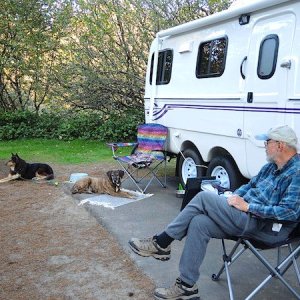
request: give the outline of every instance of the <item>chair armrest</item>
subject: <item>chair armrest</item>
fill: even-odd
[[[284,225],[285,224],[287,225],[300,223],[300,220],[294,220],[296,221],[288,220],[280,220],[273,218],[264,218],[260,216],[258,216],[252,213],[249,213],[251,217],[256,219],[263,220],[267,222],[274,223],[279,223]]]
[[[116,143],[108,143],[106,144],[110,147],[126,147],[131,146],[135,146],[138,144],[135,142],[118,142]]]
[[[135,143],[135,146],[134,144],[131,152],[131,156],[132,155],[136,152],[136,148],[137,149],[139,144],[137,143]]]
[[[137,147],[138,143],[134,142],[118,142],[116,143],[107,143],[107,147],[108,145],[111,149],[113,153],[113,156],[115,156],[115,152],[116,152],[118,148],[125,147],[134,147],[134,149]]]

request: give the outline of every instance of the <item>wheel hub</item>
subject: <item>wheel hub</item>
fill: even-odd
[[[182,165],[182,178],[184,182],[185,183],[186,183],[188,178],[193,178],[197,177],[197,168],[195,162],[192,158],[189,157],[185,159]]]
[[[219,180],[221,184],[220,185],[225,188],[230,188],[230,181],[229,176],[226,170],[222,166],[218,166],[214,168],[211,174],[211,176],[215,176],[217,180]]]

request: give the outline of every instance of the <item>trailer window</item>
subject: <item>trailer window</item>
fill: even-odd
[[[260,47],[257,72],[259,78],[262,79],[268,79],[272,77],[275,72],[277,61],[279,43],[279,39],[277,35],[268,35],[262,42],[260,46]]]
[[[157,85],[167,84],[170,82],[172,69],[173,57],[173,51],[169,49],[168,50],[160,51],[158,57],[157,75],[156,82]],[[150,78],[150,84],[152,84],[153,69],[154,59],[154,55],[153,53],[151,61]]]
[[[197,78],[218,77],[222,75],[225,68],[226,58],[228,39],[225,37],[205,42],[200,44],[198,52],[196,71]]]

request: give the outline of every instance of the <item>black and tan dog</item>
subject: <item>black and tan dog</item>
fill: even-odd
[[[120,191],[121,185],[121,180],[124,175],[124,171],[120,170],[111,170],[106,173],[107,176],[95,177],[86,176],[78,180],[74,184],[71,189],[72,194],[81,193],[93,193],[106,194],[114,196],[129,198],[133,197],[132,195],[124,191]]]
[[[7,177],[0,180],[0,183],[9,181],[17,179],[28,179],[45,180],[49,180],[54,178],[54,173],[52,169],[48,164],[42,163],[28,163],[24,160],[19,157],[17,153],[16,154],[12,154],[11,158],[6,164],[10,169],[9,175]]]

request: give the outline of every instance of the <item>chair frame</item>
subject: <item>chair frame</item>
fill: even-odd
[[[124,171],[127,176],[123,178],[123,182],[129,178],[130,178],[137,188],[141,193],[145,193],[148,188],[154,179],[164,188],[166,188],[166,165],[167,161],[166,148],[166,140],[164,143],[164,149],[153,149],[150,151],[148,156],[150,156],[152,152],[158,152],[162,153],[163,159],[154,159],[153,163],[149,161],[145,160],[146,161],[141,161],[135,165],[135,164],[129,165],[131,164],[126,164],[121,160],[122,158],[117,155],[116,152],[119,147],[126,147],[130,146],[134,148],[130,154],[133,155],[135,151],[138,147],[138,143],[111,143],[107,144],[111,147],[113,153],[113,157]],[[164,179],[160,180],[157,175],[159,168],[164,163]],[[149,175],[151,175],[151,177],[144,188],[140,187],[141,182]],[[145,174],[140,177],[138,173],[141,168],[146,170]],[[150,125],[148,124],[144,124],[140,126]],[[157,124],[157,126],[166,127]]]
[[[145,192],[155,178],[159,184],[164,188],[166,188],[166,157],[165,159],[160,161],[152,168],[151,169],[151,165],[147,166],[148,173],[146,170],[146,173],[142,176],[141,177],[138,175],[139,169],[146,169],[144,168],[139,168],[131,167],[129,164],[126,168],[118,159],[117,160],[118,156],[114,157],[118,163],[123,169],[127,176],[128,177],[124,177],[123,182],[128,179],[130,178],[137,188],[141,193],[145,193]],[[163,162],[164,164],[164,178],[162,182],[157,176],[158,167],[162,164]],[[151,178],[148,182],[144,188],[141,188],[139,184],[150,174],[152,174]]]
[[[229,267],[248,249],[252,252],[257,259],[266,267],[270,274],[244,299],[248,300],[251,299],[274,277],[280,280],[297,299],[300,299],[300,294],[285,280],[283,276],[288,269],[293,265],[295,270],[296,276],[300,286],[300,274],[298,265],[296,260],[300,254],[300,236],[291,237],[280,243],[278,243],[274,246],[269,245],[242,237],[237,238],[233,237],[229,237],[228,239],[237,241],[228,255],[225,246],[225,239],[222,239],[223,255],[223,265],[217,274],[212,274],[212,281],[218,281],[221,275],[225,270],[230,299],[234,300],[234,296]],[[273,267],[259,251],[260,250],[274,249],[277,248],[277,266]],[[288,246],[289,251],[289,255],[281,261],[281,250],[282,246]],[[295,247],[292,246],[293,242],[297,244]],[[238,249],[241,244],[243,248],[238,250]],[[300,224],[296,227],[299,231]]]

